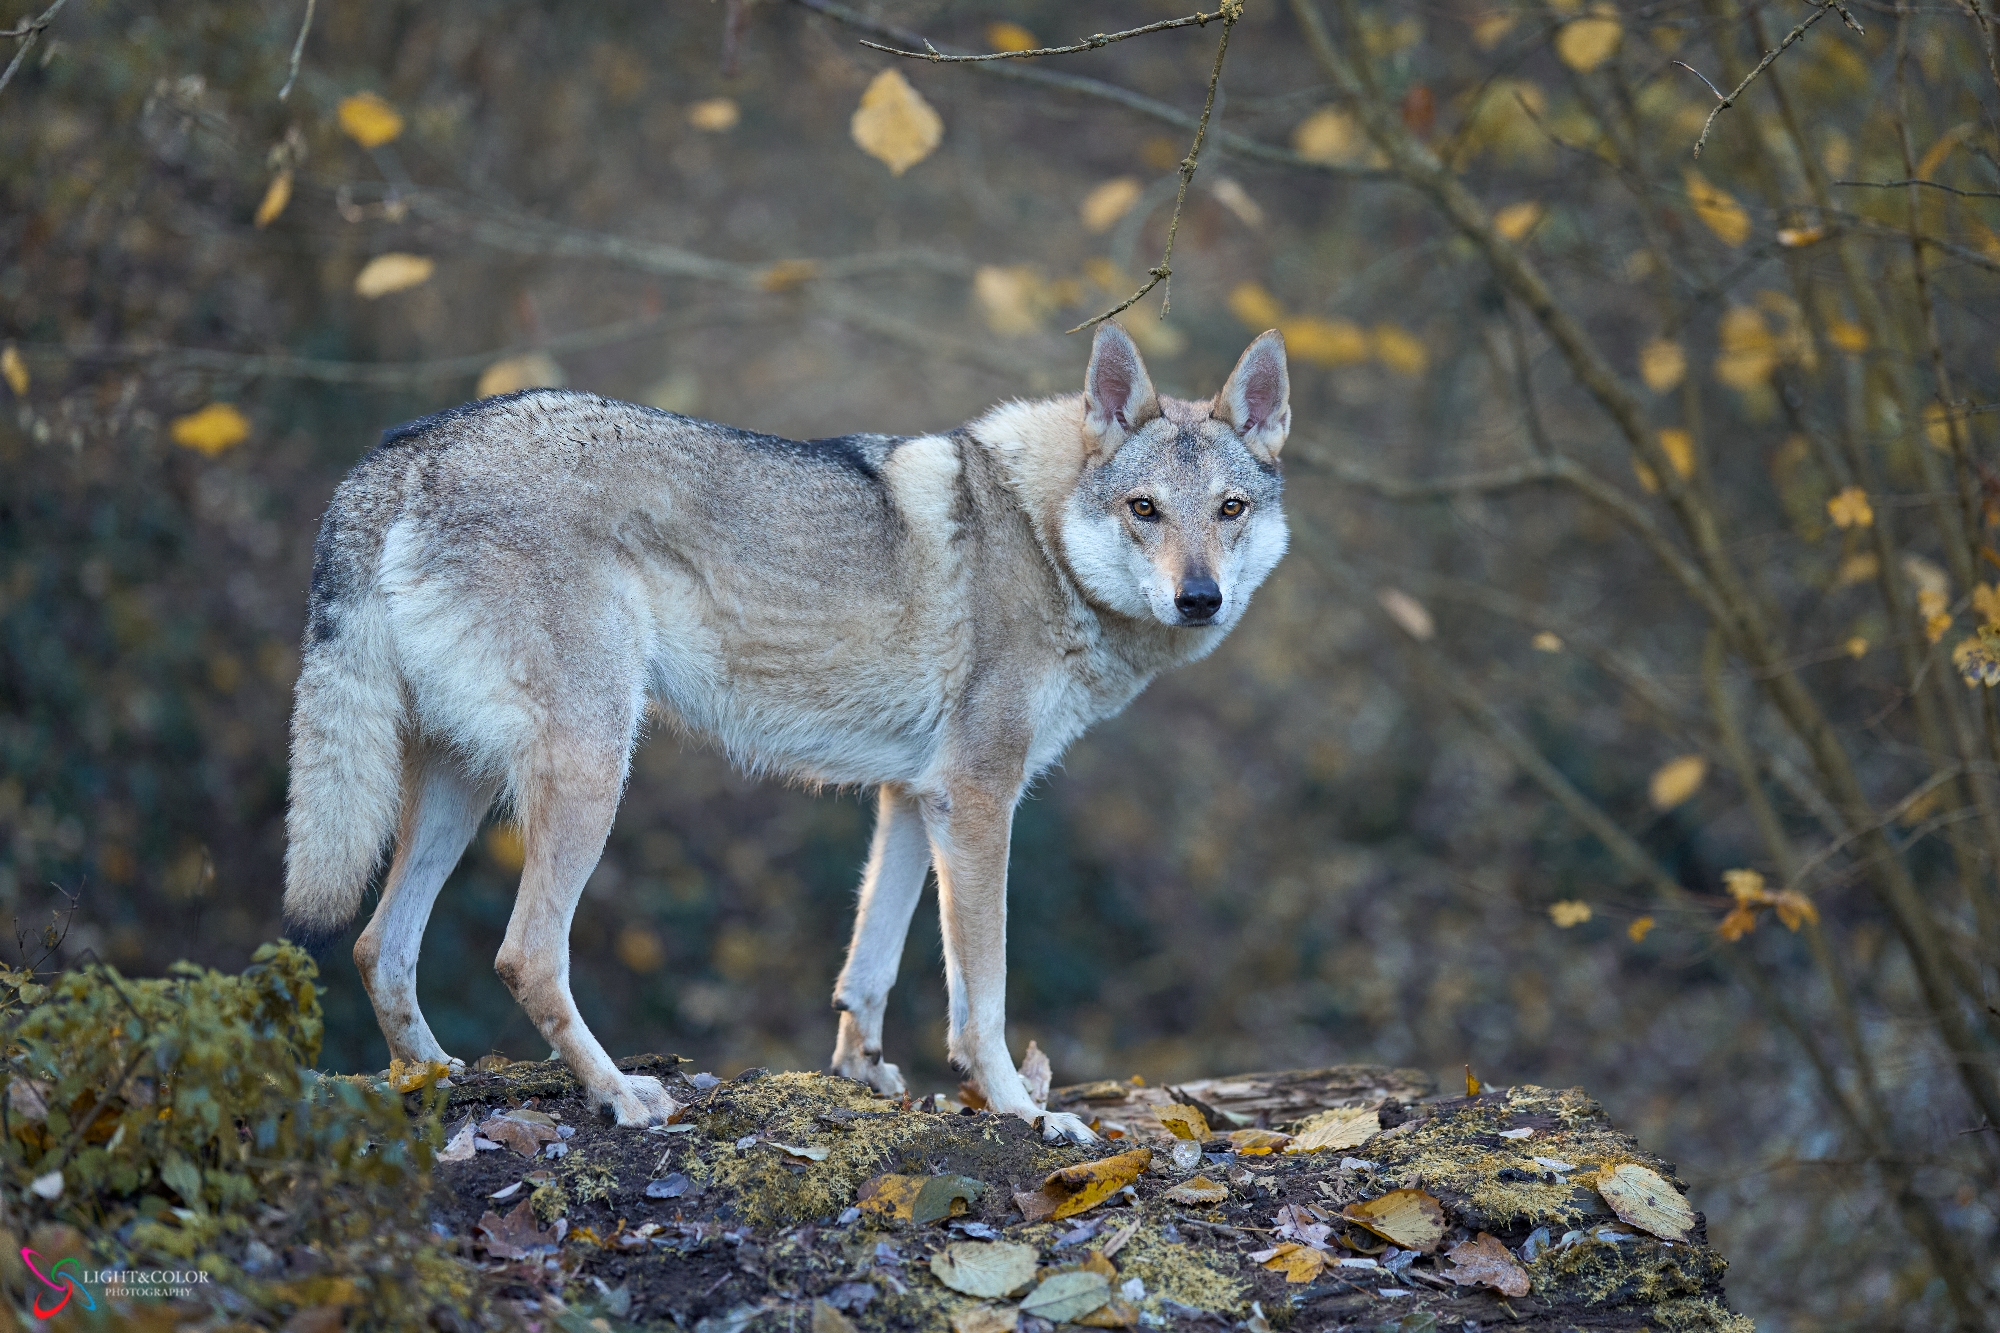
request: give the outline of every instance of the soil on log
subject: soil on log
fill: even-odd
[[[442,1155],[432,1177],[430,1229],[476,1268],[489,1305],[546,1328],[609,1330],[671,1326],[707,1333],[786,1329],[1048,1333],[1066,1320],[1088,1327],[1436,1331],[1752,1330],[1723,1300],[1724,1264],[1669,1165],[1620,1132],[1583,1091],[1520,1087],[1437,1099],[1421,1072],[1363,1066],[1210,1079],[1160,1089],[1110,1081],[1054,1090],[1048,1104],[1092,1119],[1108,1142],[1093,1148],[1047,1145],[1029,1125],[934,1097],[915,1104],[886,1101],[856,1082],[821,1074],[751,1071],[721,1082],[670,1056],[643,1056],[621,1067],[661,1077],[685,1108],[676,1124],[641,1132],[600,1125],[561,1066],[524,1062],[452,1079]],[[1396,1227],[1361,1204],[1434,1198],[1437,1232],[1391,1243]],[[1106,1197],[1090,1203],[1090,1171],[1051,1186],[1052,1173],[1130,1153],[1097,1174]],[[1661,1179],[1666,1197],[1635,1206],[1613,1176]],[[1317,1126],[1335,1147],[1304,1153],[1272,1132]]]

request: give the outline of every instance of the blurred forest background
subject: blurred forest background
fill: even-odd
[[[793,437],[949,428],[1003,397],[1078,390],[1088,343],[1061,331],[1122,301],[1158,263],[1222,32],[1230,43],[1173,249],[1170,315],[1155,292],[1124,315],[1164,392],[1209,395],[1254,332],[1281,326],[1292,350],[1295,433],[1285,455],[1295,547],[1227,646],[1083,740],[1020,810],[1011,895],[1012,1040],[1037,1039],[1063,1082],[1378,1060],[1504,1083],[1581,1084],[1694,1184],[1741,1306],[1770,1330],[1992,1328],[2000,1266],[2000,727],[1987,685],[2000,670],[1992,496],[2000,388],[2000,69],[1988,0],[1939,5],[1255,0],[1215,21],[1033,61],[952,65],[893,58],[858,42],[1025,49],[1185,14],[1172,3],[472,2],[317,4],[289,85],[305,4],[72,0],[48,16],[13,2],[0,139],[0,897],[28,941],[75,895],[65,959],[89,950],[136,974],[185,958],[233,969],[279,929],[287,716],[317,519],[337,481],[388,425],[492,391],[555,382]],[[661,736],[649,741],[573,934],[578,1002],[613,1052],[676,1050],[715,1070],[823,1065],[869,801],[753,783]],[[446,887],[423,956],[425,1011],[455,1055],[546,1053],[492,972],[521,848],[496,824]],[[936,923],[922,911],[889,1020],[889,1052],[922,1088],[949,1088]],[[373,1069],[385,1054],[344,945],[328,963],[329,1064]]]

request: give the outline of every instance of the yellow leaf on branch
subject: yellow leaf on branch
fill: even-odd
[[[1397,325],[1385,323],[1376,326],[1372,333],[1373,349],[1377,360],[1389,368],[1402,374],[1413,377],[1422,375],[1428,366],[1428,353],[1423,341]]]
[[[1866,492],[1858,486],[1847,486],[1826,502],[1827,511],[1835,526],[1842,529],[1872,527],[1874,520],[1874,514]]]
[[[930,155],[942,141],[943,125],[940,116],[899,71],[890,68],[877,75],[864,92],[849,126],[853,141],[866,152],[886,164],[897,177]]]
[[[1232,288],[1226,301],[1232,314],[1248,328],[1258,331],[1278,326],[1285,318],[1283,307],[1269,291],[1256,282],[1242,282]],[[1294,356],[1302,355],[1287,337],[1287,353]]]
[[[1664,811],[1678,806],[1692,797],[1704,782],[1707,770],[1707,760],[1699,754],[1686,754],[1670,760],[1655,771],[1649,782],[1649,797],[1654,807]]]
[[[1137,202],[1143,191],[1142,183],[1134,176],[1119,176],[1101,183],[1086,194],[1080,209],[1081,218],[1087,231],[1097,235],[1107,231],[1128,213]]]
[[[1656,393],[1665,393],[1680,384],[1686,373],[1687,359],[1683,346],[1674,339],[1660,337],[1650,341],[1640,349],[1640,370],[1642,379],[1648,388]]]
[[[986,39],[995,51],[1017,52],[1037,49],[1041,44],[1034,33],[1018,23],[1005,21],[990,23],[985,30]]]
[[[1282,318],[1275,322],[1285,340],[1288,355],[1313,364],[1331,367],[1352,364],[1368,359],[1370,348],[1368,335],[1351,321],[1304,316],[1293,318]]]
[[[250,432],[250,421],[239,409],[228,403],[210,403],[193,413],[176,418],[170,424],[169,433],[174,443],[210,457],[217,455],[246,439]]]
[[[1626,933],[1631,941],[1635,943],[1642,942],[1655,926],[1655,918],[1650,915],[1646,915],[1637,918],[1628,925]]]
[[[1691,204],[1700,220],[1724,243],[1733,247],[1743,245],[1751,232],[1751,221],[1747,212],[1732,195],[1709,182],[1699,171],[1691,167],[1684,169],[1685,186]]]
[[[1527,235],[1542,218],[1544,211],[1542,204],[1535,201],[1520,201],[1503,207],[1494,214],[1493,223],[1495,231],[1505,239],[1511,241],[1518,241]]]
[[[1839,318],[1831,318],[1826,323],[1826,337],[1838,350],[1851,354],[1859,354],[1867,349],[1869,341],[1866,329],[1858,323]]]
[[[1622,36],[1622,26],[1615,12],[1607,6],[1601,6],[1591,15],[1568,22],[1558,32],[1555,42],[1558,57],[1569,67],[1580,72],[1589,71],[1605,61],[1617,50]]]
[[[1696,461],[1692,434],[1683,428],[1662,428],[1658,436],[1660,447],[1677,475],[1686,480],[1694,475]]]
[[[15,345],[10,342],[0,352],[0,374],[16,397],[26,397],[31,383],[31,378],[24,359]]]
[[[421,285],[429,280],[435,270],[435,261],[428,257],[399,252],[389,252],[372,258],[355,277],[353,288],[355,294],[365,299],[374,299]]]
[[[341,129],[364,149],[372,149],[393,141],[402,133],[404,122],[402,116],[383,98],[372,92],[364,92],[344,98],[338,105],[336,115]]]
[[[253,217],[253,227],[264,229],[284,211],[292,195],[293,177],[289,169],[277,173],[271,180]]]
[[[1593,911],[1589,904],[1580,900],[1564,900],[1551,904],[1548,910],[1550,918],[1558,928],[1568,929],[1589,921],[1592,917]]]
[[[734,100],[726,97],[699,100],[689,106],[687,116],[688,122],[693,128],[711,133],[722,133],[734,128],[740,121],[740,108]]]

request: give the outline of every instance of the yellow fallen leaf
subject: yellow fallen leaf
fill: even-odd
[[[1658,441],[1675,472],[1683,479],[1691,478],[1695,470],[1695,460],[1693,438],[1690,432],[1679,428],[1664,428],[1659,432]]]
[[[387,1081],[392,1091],[398,1094],[408,1094],[430,1086],[450,1074],[449,1066],[441,1062],[430,1062],[420,1061],[408,1062],[398,1059],[392,1059]]]
[[[1542,218],[1544,210],[1538,201],[1519,201],[1505,206],[1496,212],[1493,219],[1494,230],[1506,240],[1518,241],[1528,234]]]
[[[539,387],[562,387],[566,382],[566,376],[560,365],[544,352],[531,352],[495,361],[483,371],[476,385],[475,397],[484,398]]]
[[[1826,502],[1827,511],[1835,526],[1842,529],[1871,527],[1874,520],[1873,511],[1866,492],[1858,486],[1847,486]]]
[[[1061,1220],[1089,1210],[1132,1182],[1151,1165],[1151,1148],[1142,1147],[1121,1154],[1057,1170],[1048,1176],[1039,1190],[1032,1192],[1016,1192],[1015,1200],[1029,1222],[1047,1219]]]
[[[1615,13],[1601,11],[1565,24],[1557,35],[1555,44],[1559,58],[1571,68],[1580,72],[1591,70],[1608,58],[1617,50],[1622,34],[1622,26]]]
[[[435,262],[428,257],[398,252],[389,252],[372,258],[356,276],[353,286],[354,293],[365,299],[377,299],[385,295],[419,286],[428,281],[434,272]]]
[[[0,352],[0,374],[16,397],[25,397],[31,384],[31,378],[24,359],[11,341]]]
[[[1134,176],[1119,176],[1101,183],[1087,192],[1080,209],[1081,219],[1087,231],[1096,235],[1107,231],[1129,212],[1143,192],[1143,184]]]
[[[1374,355],[1382,364],[1402,374],[1414,377],[1422,375],[1428,365],[1428,351],[1420,339],[1397,325],[1384,323],[1377,325],[1372,334]]]
[[[176,418],[170,425],[170,436],[176,444],[208,456],[219,454],[247,438],[250,432],[250,422],[239,409],[227,403],[211,403],[193,413]]]
[[[1695,1220],[1694,1211],[1685,1198],[1664,1178],[1647,1168],[1633,1163],[1624,1163],[1612,1170],[1599,1172],[1596,1189],[1619,1217],[1630,1225],[1666,1240],[1683,1241],[1687,1239]]]
[[[1706,778],[1707,760],[1699,754],[1686,754],[1670,760],[1654,772],[1649,783],[1649,798],[1656,809],[1667,810],[1678,806],[1693,796]]]
[[[985,30],[985,36],[992,49],[998,51],[1015,52],[1039,49],[1040,43],[1031,31],[1018,23],[1006,21],[990,23]]]
[[[732,98],[718,97],[695,102],[689,106],[687,114],[688,123],[695,129],[712,133],[726,132],[740,123],[741,113],[738,105]]]
[[[1206,1140],[1211,1132],[1201,1111],[1192,1105],[1174,1103],[1156,1108],[1155,1116],[1168,1131],[1179,1139],[1201,1142]]]
[[[386,100],[372,92],[364,92],[344,98],[337,106],[337,119],[341,129],[364,149],[372,149],[395,140],[404,128],[403,118]]]
[[[1629,924],[1626,932],[1630,940],[1635,943],[1642,942],[1655,926],[1655,918],[1649,915],[1637,918]]]
[[[1699,171],[1690,167],[1684,169],[1684,179],[1689,200],[1698,217],[1724,243],[1733,247],[1742,245],[1751,233],[1751,222],[1748,214],[1732,195],[1709,182]]]
[[[1684,347],[1674,339],[1660,337],[1650,341],[1640,349],[1640,371],[1643,382],[1655,393],[1665,393],[1680,384],[1686,373],[1687,361]]]
[[[1166,1191],[1165,1196],[1169,1201],[1189,1205],[1208,1205],[1222,1203],[1228,1199],[1229,1193],[1227,1186],[1210,1180],[1203,1175],[1198,1175]]]
[[[1291,1141],[1283,1147],[1286,1154],[1298,1154],[1358,1147],[1380,1131],[1379,1115],[1375,1106],[1333,1108],[1313,1116],[1302,1123]]]
[[[1442,1206],[1434,1196],[1417,1189],[1398,1189],[1375,1199],[1349,1205],[1342,1210],[1341,1216],[1380,1237],[1403,1248],[1425,1253],[1434,1252],[1445,1233],[1446,1225]]]
[[[1567,929],[1589,921],[1592,917],[1593,911],[1589,904],[1581,900],[1563,900],[1551,904],[1548,910],[1551,920],[1558,928]]]
[[[943,125],[939,115],[898,70],[886,69],[876,76],[864,92],[849,126],[853,141],[866,152],[886,164],[897,177],[930,155],[942,141]]]
[[[1258,1254],[1268,1256],[1261,1260],[1263,1267],[1284,1273],[1288,1284],[1303,1284],[1313,1282],[1327,1266],[1330,1257],[1325,1252],[1315,1248],[1291,1242],[1286,1242]]]
[[[1254,282],[1242,282],[1232,288],[1227,299],[1228,306],[1232,314],[1247,327],[1256,331],[1277,327],[1285,318],[1283,307],[1268,290]],[[1292,356],[1300,355],[1288,338],[1287,353]]]
[[[1465,1064],[1464,1069],[1466,1092],[1468,1098],[1479,1096],[1483,1090],[1483,1085],[1481,1081],[1471,1069],[1470,1064]]]
[[[1286,1146],[1291,1140],[1292,1136],[1276,1131],[1258,1128],[1246,1128],[1233,1131],[1227,1135],[1228,1142],[1239,1155],[1268,1155]]]
[[[253,226],[259,229],[265,228],[281,214],[288,204],[292,194],[293,178],[291,171],[283,170],[273,176],[253,217]]]
[[[1314,364],[1331,367],[1352,364],[1367,360],[1370,350],[1369,337],[1359,326],[1345,320],[1302,316],[1275,320],[1260,327],[1276,326],[1284,337],[1288,356]]]

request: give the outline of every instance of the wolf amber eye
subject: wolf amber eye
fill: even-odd
[[[1156,506],[1150,499],[1140,498],[1130,501],[1130,509],[1135,516],[1142,519],[1151,519],[1157,516]]]
[[[1246,504],[1241,500],[1234,497],[1224,501],[1220,508],[1221,515],[1226,518],[1237,518],[1245,511]]]

